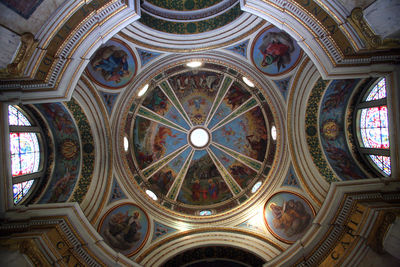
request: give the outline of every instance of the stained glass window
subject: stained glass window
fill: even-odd
[[[13,191],[14,203],[17,204],[28,194],[36,180],[40,175],[38,175],[40,167],[40,160],[41,154],[39,140],[39,128],[34,126],[31,121],[19,107],[10,105],[8,108],[8,113],[10,129],[9,137],[11,162],[11,173],[13,177]]]
[[[386,81],[385,79],[381,79],[373,88],[368,95],[366,99],[366,101],[370,101],[375,100],[386,98]]]
[[[369,156],[372,160],[377,166],[380,169],[386,174],[389,176],[391,174],[390,161],[390,157],[385,156],[373,155],[369,155]]]
[[[360,125],[361,135],[364,147],[377,148],[389,148],[388,118],[387,115],[387,106],[380,106],[378,107],[374,107],[363,109],[361,110]]]
[[[10,132],[10,147],[12,166],[12,175],[15,176],[22,175],[38,171],[39,167],[40,153],[39,145],[37,135],[36,133],[20,133]]]
[[[34,182],[34,180],[32,179],[30,180],[19,183],[13,185],[13,193],[14,203],[16,204],[20,202],[24,196],[26,196],[29,191],[31,188]]]
[[[10,105],[9,108],[9,125],[16,125],[27,126],[31,126],[31,124],[25,115],[15,107]]]
[[[384,175],[390,176],[391,170],[389,151],[390,146],[389,137],[388,109],[386,103],[387,92],[386,91],[386,81],[384,77],[378,81],[371,89],[367,90],[366,97],[364,96],[365,100],[358,104],[358,111],[359,117],[358,126],[360,146],[363,148],[361,153],[365,155],[374,166],[376,168]]]

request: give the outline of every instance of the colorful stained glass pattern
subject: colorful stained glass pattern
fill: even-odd
[[[361,111],[360,124],[360,128],[362,141],[364,146],[368,148],[389,148],[389,136],[388,125],[387,106],[380,106],[378,107],[374,107],[363,109]]]
[[[15,107],[10,105],[9,108],[9,125],[14,125],[27,126],[31,126],[31,124],[27,118],[16,108]]]
[[[13,194],[14,204],[18,204],[22,199],[23,197],[27,195],[28,192],[31,188],[34,182],[33,178],[32,180],[30,180],[19,183],[13,185]]]
[[[33,133],[20,133],[10,132],[10,147],[12,166],[12,176],[17,176],[32,173],[38,171],[39,168],[40,154],[39,142],[38,141],[37,134]]]
[[[366,101],[370,101],[375,100],[386,98],[386,83],[384,78],[383,78],[375,85],[368,95],[366,99]]]
[[[389,176],[391,175],[391,166],[390,157],[385,156],[373,155],[369,155],[369,156],[379,169]]]

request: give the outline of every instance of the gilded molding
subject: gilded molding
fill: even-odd
[[[377,222],[369,237],[367,242],[370,247],[376,252],[380,254],[385,254],[384,250],[383,245],[384,238],[388,231],[389,227],[396,219],[396,215],[394,212],[390,211],[382,211],[378,216]]]
[[[34,39],[34,35],[31,33],[25,33],[19,38],[21,39],[19,48],[15,57],[12,63],[8,64],[6,68],[0,70],[0,78],[21,78],[27,65],[29,60],[32,55],[38,44],[37,40]]]
[[[393,206],[393,203],[400,203],[400,194],[397,192],[379,193],[369,192],[360,192],[358,193],[348,193],[344,195],[340,205],[328,226],[330,227],[323,236],[321,236],[320,241],[315,243],[310,253],[297,261],[295,265],[308,266],[317,266],[323,263],[329,262],[337,264],[344,259],[335,254],[335,248],[342,246],[346,237],[352,237],[352,239],[347,241],[349,246],[342,256],[349,255],[352,249],[358,249],[353,242],[359,242],[363,231],[370,225],[377,221],[370,222],[366,225],[367,221],[365,219],[372,210],[383,209],[389,205],[388,200]],[[381,225],[386,229],[380,233],[386,233],[388,227],[394,215],[394,214],[388,211],[389,215]],[[357,216],[363,216],[358,220],[356,225],[354,219]],[[377,202],[378,206],[373,205]],[[322,265],[326,267],[331,265]]]
[[[348,18],[349,23],[354,27],[359,36],[364,42],[369,50],[380,49],[396,48],[400,48],[400,40],[392,39],[386,38],[388,39],[383,39],[379,36],[375,34],[375,33],[367,22],[364,18],[363,10],[359,7],[357,7],[352,10],[351,14]]]

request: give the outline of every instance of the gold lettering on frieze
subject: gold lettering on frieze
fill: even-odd
[[[320,265],[321,266],[336,266],[351,252],[351,248],[353,245],[359,238],[356,233],[358,231],[364,215],[366,209],[363,205],[358,204],[353,211],[349,217],[341,238],[339,239],[331,253],[330,253]]]
[[[349,41],[341,30],[339,26],[335,20],[320,6],[314,1],[308,0],[292,0],[299,5],[319,22],[328,32],[334,41],[336,45],[344,55],[352,54],[355,52]]]

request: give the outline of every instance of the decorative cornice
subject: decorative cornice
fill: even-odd
[[[395,48],[400,49],[400,40],[394,39],[383,39],[379,36],[375,34],[375,33],[364,18],[363,9],[359,7],[357,7],[352,10],[350,17],[348,19],[349,23],[353,26],[356,31],[366,44],[367,45],[367,49],[378,50]]]
[[[38,44],[38,43],[34,38],[33,34],[29,33],[24,33],[21,37],[21,43],[18,50],[16,55],[12,63],[8,64],[6,68],[0,70],[0,78],[2,79],[21,78],[30,58],[32,55]]]

